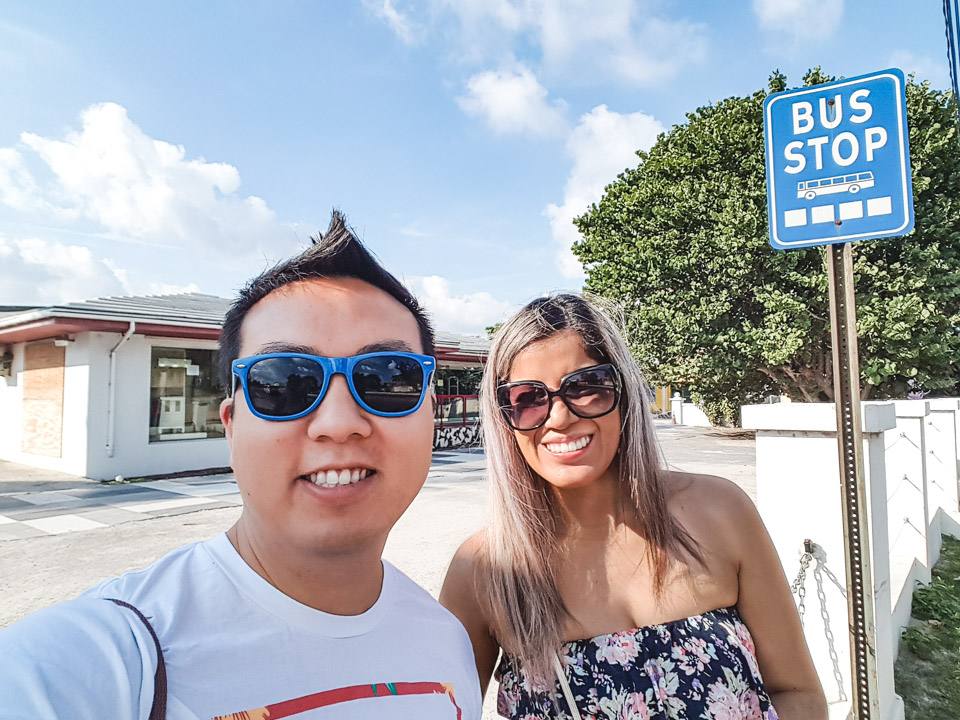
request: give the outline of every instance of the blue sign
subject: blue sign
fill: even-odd
[[[914,216],[907,127],[904,76],[900,70],[894,69],[845,80],[768,95],[764,104],[764,119],[770,243],[777,250],[902,235],[913,230]]]

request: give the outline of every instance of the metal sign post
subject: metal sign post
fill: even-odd
[[[865,76],[769,95],[764,104],[764,118],[770,243],[777,250],[827,245],[833,367],[846,565],[849,636],[851,652],[852,716],[857,720],[880,720],[868,496],[864,473],[860,402],[860,375],[851,241],[903,235],[913,230],[914,217],[903,72],[893,69]]]
[[[960,67],[960,0],[943,0],[943,8],[945,20],[949,67],[952,87],[955,97],[960,97],[960,79],[958,71]]]
[[[873,591],[867,494],[863,466],[860,403],[860,382],[853,269],[851,243],[827,246],[827,269],[829,285],[834,392],[837,422],[837,434],[841,473],[847,588],[848,617],[850,629],[852,684],[852,706],[857,720],[879,720]]]

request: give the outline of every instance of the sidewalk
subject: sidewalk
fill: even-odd
[[[103,483],[83,478],[0,461],[0,542],[97,529],[134,521],[239,506],[241,499],[232,473],[152,480],[133,483]],[[656,432],[669,468],[723,476],[735,482],[754,499],[756,492],[754,443],[740,431],[672,425],[664,421],[655,421]],[[481,448],[435,451],[425,486],[480,481],[485,473],[485,455]]]
[[[756,503],[756,468],[755,433],[738,429],[684,426],[671,424],[669,420],[654,420],[658,442],[663,452],[668,468],[687,472],[721,476],[734,482]]]
[[[131,484],[113,485],[26,468],[0,463],[0,565],[4,573],[4,592],[0,594],[0,628],[37,609],[73,597],[103,579],[144,567],[178,546],[212,537],[232,526],[241,512],[232,475],[167,479]],[[393,529],[383,555],[436,597],[442,584],[447,566],[459,544],[484,525],[488,498],[484,451],[463,449],[435,452],[425,487]],[[711,429],[657,424],[657,431],[669,467],[730,477],[749,493],[754,481],[754,441],[740,433]]]
[[[106,527],[137,520],[177,515],[197,511],[240,506],[241,499],[232,473],[146,481],[126,484],[102,483],[88,479],[0,461],[0,541],[61,534]],[[482,477],[486,459],[481,449],[465,449],[435,452],[426,483],[477,480]]]

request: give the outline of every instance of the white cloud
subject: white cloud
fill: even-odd
[[[702,62],[707,56],[707,45],[703,26],[683,21],[672,21],[653,17],[644,22],[632,35],[624,36],[620,44],[612,48],[606,63],[616,75],[638,86],[656,86],[677,75],[684,65]]]
[[[549,219],[554,239],[559,246],[557,263],[563,276],[570,278],[584,278],[583,268],[570,249],[581,236],[572,223],[573,218],[583,214],[591,204],[600,201],[605,187],[614,181],[623,170],[637,165],[636,151],[649,149],[665,129],[661,123],[651,116],[640,112],[622,114],[611,111],[603,104],[581,117],[566,143],[567,152],[573,159],[573,165],[564,188],[564,201],[562,205],[549,204],[544,212]]]
[[[62,219],[77,217],[96,222],[110,234],[145,242],[248,254],[277,236],[289,234],[260,197],[239,195],[241,181],[238,169],[228,164],[187,158],[185,148],[149,137],[127,117],[126,109],[112,102],[91,106],[81,113],[82,130],[69,132],[63,140],[47,138],[27,132],[21,134],[21,149],[0,148],[0,201],[22,211],[45,209]],[[44,175],[53,177],[44,183],[37,181],[30,167],[37,166]]]
[[[80,115],[80,127],[56,139],[24,131],[17,147],[0,148],[0,205],[5,211],[0,239],[0,295],[9,303],[52,303],[106,295],[196,291],[204,268],[213,264],[216,285],[235,271],[241,277],[275,260],[281,241],[296,247],[294,227],[280,223],[262,198],[240,194],[241,180],[237,167],[189,156],[184,147],[150,137],[129,118],[124,108],[112,102],[87,107]]]
[[[465,0],[433,0],[429,5],[441,35],[455,39],[451,51],[459,62],[485,62],[522,47],[538,47],[542,54],[544,76],[595,79],[598,74],[641,86],[659,85],[673,77],[681,67],[704,60],[707,45],[705,24],[663,16],[658,0]],[[456,28],[451,34],[447,24],[452,20]]]
[[[456,15],[464,26],[472,30],[480,30],[484,24],[490,23],[509,32],[518,32],[531,23],[537,3],[523,0],[438,0],[437,5],[445,8]]]
[[[548,93],[528,67],[518,63],[512,67],[496,71],[486,71],[474,75],[467,81],[467,93],[458,99],[458,104],[468,114],[483,118],[495,132],[503,134],[519,133],[545,137],[562,134],[565,128],[564,114],[565,104],[561,101],[547,102]]]
[[[607,0],[599,4],[593,0],[564,0],[556,2],[543,0],[529,3],[536,8],[532,15],[532,29],[539,34],[544,54],[544,62],[549,72],[566,74],[585,69],[602,69],[625,81],[638,86],[657,86],[670,79],[685,65],[702,61],[706,54],[706,35],[704,25],[680,19],[667,19],[656,14],[653,2],[639,0]]]
[[[59,42],[26,28],[0,21],[0,70],[5,77],[10,73],[20,73],[26,75],[35,70],[38,64],[60,68],[61,73],[71,60],[69,51]]]
[[[412,44],[416,38],[414,27],[409,17],[398,10],[392,0],[364,0],[365,7],[373,13],[375,17],[385,22],[401,41],[407,44]]]
[[[127,292],[122,272],[115,270],[109,261],[97,259],[88,248],[33,238],[12,240],[0,236],[0,277],[4,278],[0,286],[0,303],[48,305],[88,298],[122,294]]]
[[[170,295],[186,293],[199,293],[202,291],[196,283],[190,283],[186,285],[181,285],[165,283],[151,283],[146,290],[146,294],[153,295]]]
[[[761,27],[767,30],[783,33],[796,40],[825,40],[832,36],[839,27],[844,8],[844,0],[754,0],[753,8]]]
[[[450,282],[441,276],[428,276],[409,279],[408,284],[431,315],[434,327],[446,331],[466,334],[483,335],[485,328],[503,320],[513,308],[510,303],[496,300],[490,293],[480,292],[453,296]]]
[[[408,224],[398,229],[398,233],[402,236],[417,239],[430,237],[429,233],[420,228],[420,223],[417,221]]]
[[[25,211],[37,210],[40,203],[39,191],[31,175],[25,166],[22,154],[12,148],[0,148],[0,202],[16,210]]]
[[[902,70],[906,76],[915,72],[917,82],[930,81],[932,88],[940,90],[947,90],[951,88],[948,63],[945,55],[935,60],[928,56],[920,56],[905,50],[896,50],[891,54],[888,65]]]

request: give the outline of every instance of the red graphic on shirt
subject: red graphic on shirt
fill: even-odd
[[[429,682],[397,682],[359,685],[325,691],[269,705],[264,707],[216,717],[211,720],[271,720],[288,717],[311,710],[361,699],[393,696],[446,694],[455,708],[457,720],[462,720],[462,712],[456,702],[452,685],[447,683]]]

